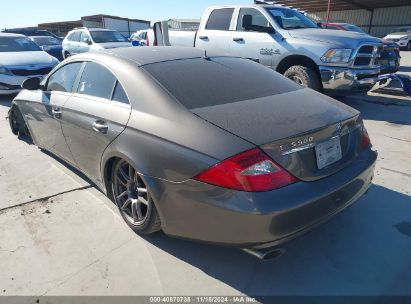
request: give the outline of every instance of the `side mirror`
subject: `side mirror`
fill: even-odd
[[[92,44],[92,41],[89,39],[87,39],[86,42],[89,46],[90,45]]]
[[[32,77],[34,78],[29,78],[25,80],[21,86],[24,89],[33,91],[35,90],[39,90],[41,87],[41,79],[37,77]]]
[[[270,26],[269,28],[268,26],[266,32],[270,34],[275,34],[276,32],[274,28]]]

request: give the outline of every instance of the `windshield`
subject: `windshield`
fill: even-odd
[[[127,39],[122,35],[118,32],[114,31],[90,31],[92,37],[94,42],[96,43],[100,43],[119,42],[127,42]]]
[[[268,7],[267,10],[279,26],[284,29],[289,29],[312,28],[318,28],[318,25],[308,18],[299,12],[295,10],[286,8],[274,7]]]
[[[42,51],[39,46],[29,39],[25,37],[0,37],[0,52],[15,52],[36,51]]]
[[[360,33],[364,33],[366,32],[359,27],[354,25],[343,25],[344,28],[348,31],[356,32]]]
[[[60,41],[55,38],[50,36],[51,37],[32,37],[32,40],[36,43],[41,46],[48,45],[57,45],[61,44]]]

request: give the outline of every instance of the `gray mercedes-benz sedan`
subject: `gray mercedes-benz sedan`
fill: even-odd
[[[377,154],[372,147],[359,112],[333,99],[298,85],[270,69],[250,60],[230,57],[208,57],[201,51],[189,48],[124,48],[73,56],[56,67],[43,81],[33,78],[23,84],[24,90],[14,99],[9,116],[13,133],[30,135],[37,146],[50,152],[84,173],[116,203],[125,222],[138,233],[149,234],[161,229],[169,235],[221,244],[257,248],[276,246],[305,232],[322,223],[352,204],[366,192],[372,181]]]

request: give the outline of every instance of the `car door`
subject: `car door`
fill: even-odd
[[[234,8],[224,8],[220,9],[216,9],[211,12],[208,20],[204,28],[199,30],[196,37],[196,48],[202,49],[216,54],[228,55],[229,42],[231,35],[230,28],[234,12]]]
[[[274,37],[273,39],[274,33],[263,32],[273,27],[272,26],[266,17],[258,10],[254,8],[241,8],[238,13],[236,30],[231,33],[230,46],[230,55],[251,59],[266,66],[272,66],[272,62],[273,56],[276,51]]]
[[[104,151],[108,146],[125,128],[131,113],[131,107],[129,103],[123,87],[112,72],[100,63],[90,61],[86,63],[78,84],[76,92],[66,103],[64,108],[63,115],[62,129],[68,145],[72,153],[77,165],[87,176],[96,181],[101,182],[100,177],[100,162]]]
[[[90,36],[87,32],[83,31],[80,34],[79,42],[78,44],[77,53],[84,53],[89,51],[90,50],[91,38]]]
[[[79,41],[80,37],[80,31],[75,31],[77,32],[73,32],[70,36],[67,43],[67,51],[72,55],[78,54]]]
[[[55,154],[69,162],[73,162],[73,158],[67,145],[62,132],[61,124],[63,107],[72,94],[73,87],[74,87],[82,67],[82,63],[77,62],[66,64],[55,71],[46,79],[43,90],[34,91],[31,97],[31,108],[27,121],[37,143],[43,148]]]

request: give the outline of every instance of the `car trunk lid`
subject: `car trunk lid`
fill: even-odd
[[[361,120],[359,116],[359,112],[335,100],[309,89],[302,89],[282,94],[215,106],[191,109],[192,112],[205,120],[258,146],[277,162],[294,175],[304,181],[311,181],[319,179],[334,173],[343,168],[357,156],[361,134]],[[318,163],[317,152],[318,146],[336,137],[341,146],[341,158],[327,166],[323,167]]]

